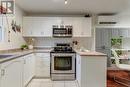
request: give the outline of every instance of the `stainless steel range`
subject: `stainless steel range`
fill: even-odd
[[[59,43],[61,44],[57,44],[53,51],[51,51],[51,79],[54,80],[75,80],[75,60],[76,62],[75,57],[75,50],[74,52],[71,46],[70,48],[70,44],[63,44]]]

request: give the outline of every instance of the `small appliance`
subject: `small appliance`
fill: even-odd
[[[72,33],[73,29],[72,25],[63,25],[57,26],[59,25],[53,25],[53,37],[58,38],[68,38],[73,36],[73,31]]]

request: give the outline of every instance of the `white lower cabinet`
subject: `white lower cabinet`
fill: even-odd
[[[50,53],[36,53],[36,55],[34,54],[29,54],[19,58],[8,61],[0,64],[0,87],[26,87],[26,86],[29,82],[34,76],[39,77],[50,77]]]
[[[107,63],[106,65],[107,61],[107,57],[105,56],[91,56],[93,55],[89,56],[90,55],[86,56],[81,56],[77,54],[76,59],[76,77],[79,87],[106,87],[106,78],[107,80],[106,75],[107,77],[106,73],[107,69]]]
[[[22,79],[23,65],[23,61],[22,57],[17,59],[11,60],[9,61],[1,64],[1,67],[0,72],[1,70],[0,76],[1,74],[0,79],[0,87],[23,87],[22,83]]]
[[[30,80],[34,77],[35,71],[35,58],[34,54],[30,54],[26,56],[24,56],[24,62],[23,75],[23,81],[24,79],[23,83],[24,81],[24,86],[26,86]]]
[[[35,74],[36,77],[50,77],[50,53],[36,53],[36,61]]]

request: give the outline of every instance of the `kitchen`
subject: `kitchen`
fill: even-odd
[[[120,8],[115,11],[114,9],[118,7],[122,4],[126,5],[129,3],[120,1],[119,3],[114,3],[112,11],[105,12],[106,9],[100,9],[103,7],[99,5],[96,6],[101,10],[94,9],[97,8],[89,6],[90,3],[96,3],[93,1],[78,1],[64,0],[60,1],[56,0],[52,1],[38,0],[40,1],[30,0],[26,1],[22,0],[15,0],[17,1],[9,0],[1,0],[0,29],[0,87],[60,87],[114,87],[109,85],[113,84],[119,87],[123,85],[112,80],[112,83],[109,83],[107,79],[107,73],[109,69],[107,66],[108,60],[108,55],[105,51],[101,51],[97,50],[96,46],[99,40],[96,38],[97,32],[96,33],[97,28],[130,28],[129,21],[130,23],[129,15],[125,16],[124,14],[110,14],[113,13],[118,13],[118,11],[127,10],[127,9]],[[9,14],[5,6],[1,3],[9,3],[14,2],[14,10],[12,14]],[[79,6],[75,3],[80,3],[88,8],[92,8],[90,12],[86,10],[80,10],[84,8]],[[123,44],[128,44],[127,40],[123,40]],[[51,5],[56,8],[46,6]],[[39,6],[43,6],[44,3],[44,7],[42,8]],[[66,6],[71,7],[71,10]],[[105,22],[107,24],[101,24]],[[86,3],[90,2],[89,4]]]

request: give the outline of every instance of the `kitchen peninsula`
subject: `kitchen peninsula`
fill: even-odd
[[[77,51],[76,62],[76,72],[77,82],[79,86],[80,87],[106,87],[106,79],[107,63],[107,56],[105,54],[97,52],[90,52],[92,51],[87,52],[83,52]]]

